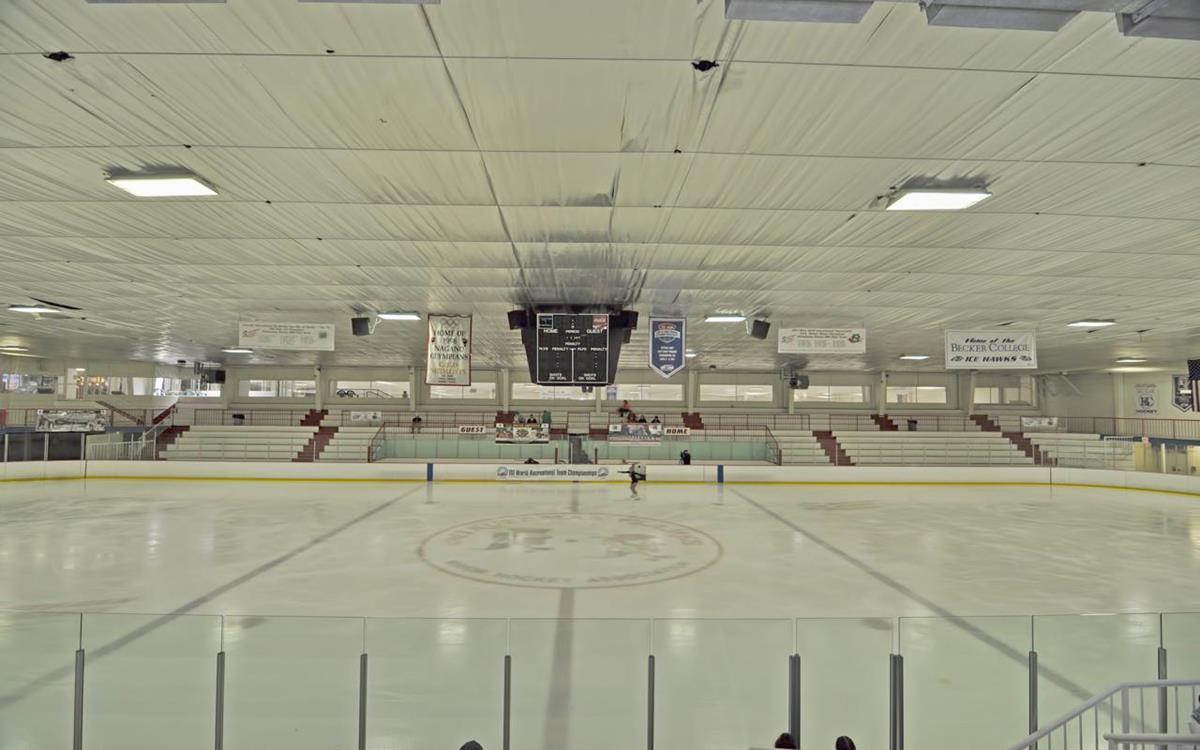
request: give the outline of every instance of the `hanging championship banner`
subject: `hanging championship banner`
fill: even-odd
[[[1134,384],[1134,401],[1135,413],[1140,414],[1158,414],[1157,397],[1157,384],[1151,383]]]
[[[866,331],[862,328],[779,328],[778,333],[778,353],[790,354],[799,353],[825,353],[864,354],[866,350]]]
[[[964,331],[953,331],[947,330],[944,337],[945,347],[945,369],[1001,370],[1037,368],[1036,334],[1031,331],[986,330]]]
[[[685,367],[685,331],[686,321],[682,318],[664,318],[650,317],[649,358],[650,368],[664,378],[670,378]]]
[[[239,347],[267,349],[334,351],[334,324],[260,322],[239,323]]]
[[[471,352],[472,316],[428,315],[428,326],[427,358],[425,383],[431,385],[446,385],[467,386],[471,385]]]

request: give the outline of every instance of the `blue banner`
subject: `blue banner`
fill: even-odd
[[[669,378],[684,368],[685,362],[685,326],[686,322],[684,318],[661,318],[651,317],[650,322],[649,363],[652,370],[665,378]]]

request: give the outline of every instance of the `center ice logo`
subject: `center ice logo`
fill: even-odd
[[[668,521],[621,515],[578,513],[529,514],[481,520],[444,530],[423,542],[418,553],[425,562],[444,572],[486,583],[543,588],[600,588],[647,584],[693,574],[715,563],[723,553],[720,544],[705,532]]]

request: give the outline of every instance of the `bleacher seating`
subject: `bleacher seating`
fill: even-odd
[[[1034,461],[1000,433],[979,431],[975,432],[835,431],[835,436],[846,453],[857,465],[1031,465]]]
[[[1106,440],[1097,434],[1063,433],[1026,433],[1025,437],[1035,445],[1043,456],[1043,462],[1052,465],[1086,468],[1099,468],[1129,470],[1135,470],[1135,443],[1128,441]]]
[[[339,427],[332,439],[318,456],[317,461],[348,461],[363,462],[368,460],[368,453],[370,444],[380,428],[376,426]]]
[[[827,465],[831,462],[825,451],[811,431],[786,428],[776,428],[771,431],[781,450],[783,465]]]
[[[165,448],[162,455],[166,460],[280,461],[293,461],[317,430],[316,426],[220,426],[196,425],[182,433],[176,441]]]

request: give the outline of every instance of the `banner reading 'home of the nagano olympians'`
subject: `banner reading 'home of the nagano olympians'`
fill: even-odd
[[[467,386],[471,385],[472,316],[428,315],[428,328],[426,374],[425,383],[431,385],[444,385]]]

